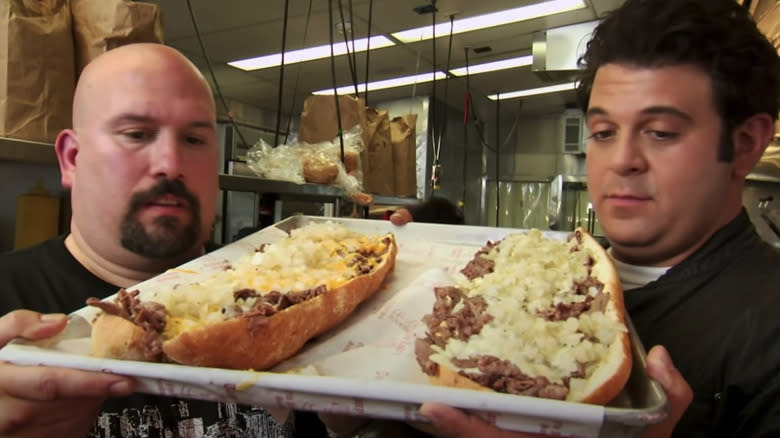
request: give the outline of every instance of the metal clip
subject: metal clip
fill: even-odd
[[[439,164],[434,164],[432,167],[431,178],[433,189],[434,190],[439,190],[440,188],[441,165]]]

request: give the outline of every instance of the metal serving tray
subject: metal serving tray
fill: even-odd
[[[412,223],[397,228],[388,221],[306,216],[294,216],[136,286],[143,294],[156,288],[197,281],[258,246],[284,237],[287,232],[313,222],[332,221],[365,233],[394,233],[399,246],[395,269],[385,282],[384,288],[364,304],[343,324],[310,343],[299,353],[268,372],[231,370],[94,358],[89,356],[89,337],[74,338],[67,336],[48,343],[13,342],[0,350],[0,359],[19,364],[36,364],[113,372],[137,377],[140,392],[179,397],[262,405],[276,412],[287,409],[305,410],[413,421],[426,421],[416,411],[423,401],[437,401],[475,412],[505,429],[547,433],[559,436],[599,437],[637,437],[646,425],[661,421],[666,415],[666,398],[659,385],[649,379],[645,371],[645,351],[629,321],[634,363],[629,380],[621,394],[607,406],[600,406],[429,385],[414,358],[414,339],[425,331],[419,317],[429,311],[433,302],[431,286],[449,278],[447,272],[461,268],[487,240],[496,240],[517,229]],[[75,312],[90,321],[96,312],[95,308],[85,308]],[[549,237],[565,239],[566,233],[545,232]]]

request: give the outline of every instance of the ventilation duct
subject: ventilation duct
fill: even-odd
[[[552,82],[570,81],[576,78],[578,68],[577,61],[584,52],[587,43],[599,20],[560,27],[534,33],[532,47],[532,69],[542,80]]]

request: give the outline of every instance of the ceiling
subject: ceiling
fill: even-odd
[[[303,101],[313,91],[332,87],[331,60],[326,59],[284,66],[282,79],[279,67],[247,72],[228,66],[227,61],[281,52],[286,0],[189,0],[206,54],[223,97],[274,112],[279,111],[279,85],[283,82],[281,113],[298,115]],[[466,66],[466,48],[470,65],[531,53],[533,33],[541,30],[594,20],[621,4],[623,0],[586,0],[587,8],[496,28],[453,35],[451,53],[447,33],[436,39],[435,60],[439,69],[446,69],[448,57],[451,68]],[[332,22],[334,40],[345,38],[338,30],[340,21],[339,0],[289,0],[287,27],[286,50],[328,44]],[[368,76],[371,81],[432,71],[434,62],[434,43],[430,40],[409,44],[399,43],[395,46],[372,51],[369,58]],[[189,12],[188,0],[146,0],[161,6],[165,43],[180,50],[196,64],[210,80],[211,76]],[[497,92],[537,87],[554,83],[533,72],[530,66],[505,71],[474,75],[468,80],[476,108],[495,105],[484,96]],[[412,8],[428,4],[432,0],[373,0],[371,35],[384,34],[431,24],[433,14],[419,15]],[[539,0],[437,0],[436,22],[447,22],[452,15],[457,19],[535,3]],[[566,92],[524,98],[506,103],[510,111],[533,114],[556,112],[573,103],[573,92]],[[345,21],[353,22],[355,39],[366,36],[369,22],[369,0],[341,0]],[[433,94],[433,83],[369,92],[368,103]],[[448,81],[436,81],[436,96],[456,108],[461,108],[467,86],[464,78],[456,78]],[[336,82],[338,86],[353,84],[347,56],[335,57]],[[355,55],[358,83],[366,79],[366,54]],[[487,53],[475,53],[473,48],[491,47]],[[331,1],[333,6],[332,21],[328,9]]]

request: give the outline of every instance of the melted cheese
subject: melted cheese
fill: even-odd
[[[583,302],[586,296],[574,294],[575,285],[586,280],[589,275],[588,262],[591,256],[587,251],[577,247],[574,238],[569,242],[545,238],[537,229],[524,233],[510,234],[484,257],[496,262],[493,272],[472,281],[465,281],[458,286],[469,296],[482,296],[488,304],[487,312],[495,318],[466,342],[451,337],[443,350],[433,344],[434,352],[430,359],[454,369],[473,373],[479,370],[459,368],[450,361],[454,358],[467,358],[472,355],[492,355],[511,362],[528,376],[547,376],[554,384],[578,370],[578,362],[586,365],[586,373],[601,360],[618,333],[626,331],[626,327],[603,313],[582,313],[579,318],[570,318],[564,321],[547,321],[538,315],[539,311],[552,308],[559,303]],[[599,291],[593,287],[587,292],[594,295]]]
[[[203,281],[158,291],[146,296],[146,300],[155,301],[165,306],[171,316],[163,334],[167,339],[186,329],[202,324],[224,320],[235,314],[235,306],[239,306],[242,311],[248,310],[255,304],[256,298],[234,301],[234,292],[245,288],[254,289],[257,293],[303,291],[325,285],[329,290],[358,275],[352,261],[359,251],[380,253],[386,249],[386,244],[382,242],[383,236],[369,236],[351,230],[340,224],[327,222],[308,225],[292,231],[291,236],[271,245],[265,245],[263,252],[248,253],[233,263],[231,269],[220,271]],[[368,260],[375,264],[377,260]]]

